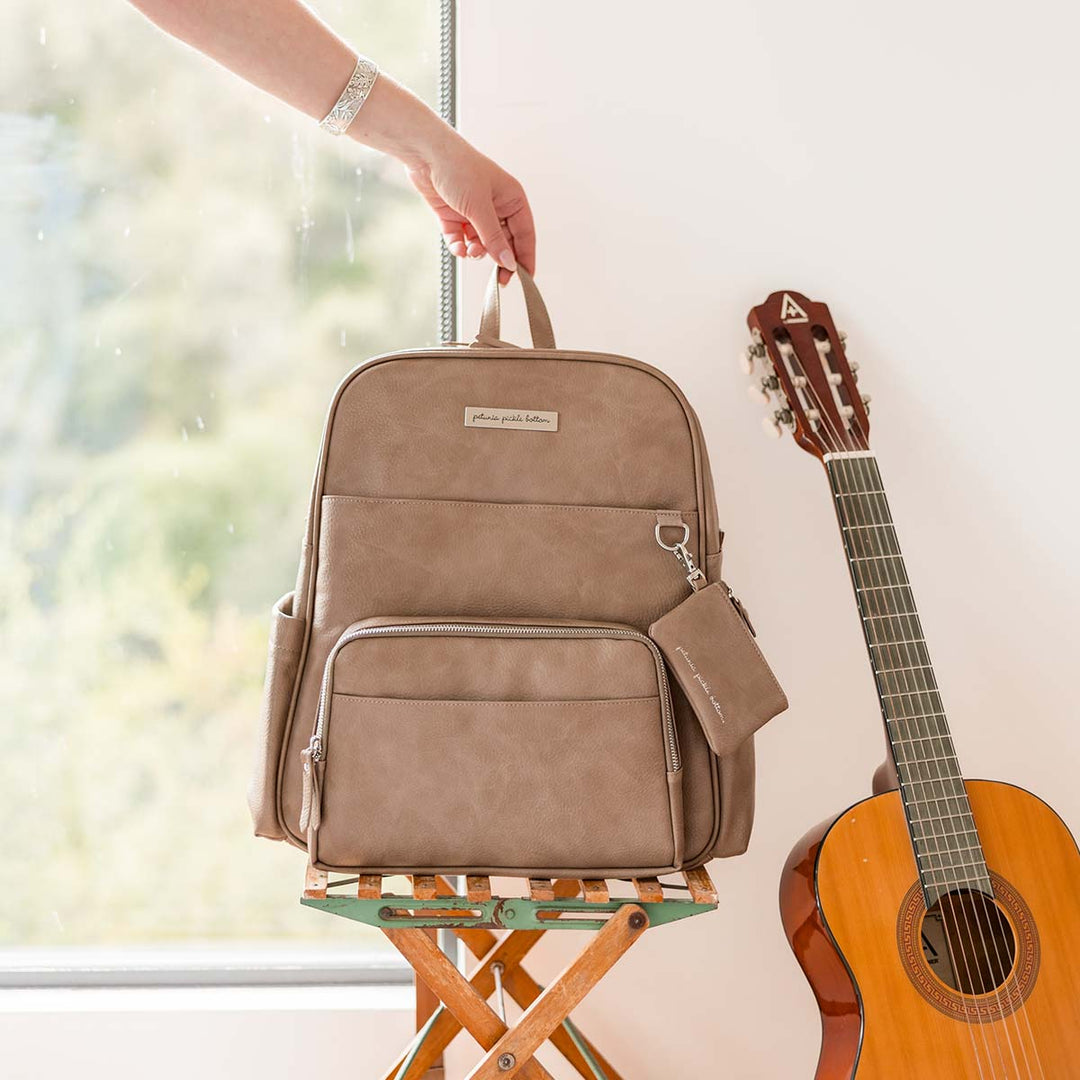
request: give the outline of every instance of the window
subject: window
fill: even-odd
[[[160,33],[129,6],[7,0],[0,12],[5,57],[0,73],[0,289],[0,680],[4,701],[0,746],[0,789],[6,835],[0,869],[0,968],[115,965],[158,971],[194,958],[209,970],[223,950],[255,963],[271,942],[276,963],[308,962],[325,942],[340,969],[346,946],[367,957],[385,948],[376,931],[299,907],[304,856],[291,847],[253,839],[244,798],[258,713],[271,602],[292,583],[320,429],[334,385],[350,367],[376,352],[435,341],[440,255],[433,223],[396,163],[320,133],[315,125]],[[439,6],[432,0],[331,0],[321,11],[336,29],[431,101],[438,77]]]

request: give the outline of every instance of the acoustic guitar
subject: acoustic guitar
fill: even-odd
[[[767,428],[779,434],[788,427],[799,445],[822,461],[828,477],[885,726],[890,757],[875,779],[875,794],[810,832],[794,849],[783,872],[779,899],[786,934],[818,1000],[824,1033],[816,1080],[967,1080],[1073,1080],[1080,1077],[1080,852],[1067,827],[1048,805],[1022,788],[999,782],[963,779],[869,434],[868,405],[827,307],[794,292],[780,292],[752,311],[748,319],[753,341],[745,360],[756,395],[772,402]]]

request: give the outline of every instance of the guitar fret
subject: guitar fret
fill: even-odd
[[[941,768],[943,763],[948,763],[949,767],[957,770],[955,774],[929,776],[922,778],[912,777],[910,784],[919,783],[938,782],[948,780],[962,782],[963,778],[959,771],[957,760],[954,756],[940,758],[924,759],[898,762],[898,767],[904,772],[911,770],[922,769]]]
[[[939,888],[949,886],[975,885],[988,892],[992,892],[992,883],[987,872],[974,877],[956,875],[952,880],[938,881],[931,880],[929,884]],[[926,875],[952,873],[948,870],[931,870],[924,871]]]
[[[955,755],[951,755],[939,757],[920,757],[916,758],[911,762],[902,762],[897,764],[905,764],[927,765],[938,762],[950,762],[956,765],[956,759]]]
[[[911,743],[951,741],[951,736],[947,734],[942,735],[928,736],[916,736],[896,740],[901,745]],[[954,751],[948,751],[954,755]]]
[[[931,864],[928,868],[931,872],[947,872],[963,870],[979,870],[983,864],[980,848],[980,859],[970,862],[964,860],[952,862],[947,865],[940,865],[936,866]],[[921,862],[926,862],[933,859],[943,859],[944,855],[927,853],[921,854],[916,851],[916,858]]]
[[[882,675],[894,675],[900,672],[932,672],[934,669],[932,664],[911,664],[906,667],[888,667],[881,672]]]
[[[945,850],[934,852],[927,852],[927,854],[934,855],[945,855],[951,852],[972,851],[978,851],[981,856],[982,850],[981,844],[977,842],[973,844],[954,845],[950,844]],[[932,840],[936,841],[943,838],[935,837],[929,837],[917,842],[917,845],[927,843]]]
[[[916,846],[923,845],[923,843],[938,842],[948,843],[955,837],[961,836],[965,838],[972,836],[975,838],[975,845],[970,845],[973,849],[977,844],[981,850],[982,846],[978,841],[978,835],[972,828],[966,828],[959,832],[939,833],[935,833],[930,836],[919,836],[915,837]]]
[[[901,792],[908,806],[926,805],[930,802],[954,802],[966,798],[966,790],[962,787],[958,790],[946,790],[943,784],[957,782],[953,779],[944,778],[936,781],[917,781],[907,782],[901,779],[900,784]],[[928,797],[920,797],[917,793],[913,793],[915,788],[928,786],[926,785],[942,785],[939,794],[933,794]]]
[[[955,823],[955,819],[967,817],[972,819],[972,831],[975,831],[974,820],[973,821],[972,811],[970,809],[953,814],[940,816],[921,816],[913,821],[913,824],[918,824],[920,825],[933,822],[947,821]]]

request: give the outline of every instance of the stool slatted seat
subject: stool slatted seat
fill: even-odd
[[[466,1030],[486,1052],[466,1080],[498,1080],[519,1075],[526,1080],[552,1080],[533,1054],[549,1040],[585,1080],[623,1080],[618,1072],[572,1022],[569,1014],[648,928],[714,910],[718,902],[715,886],[704,868],[683,872],[681,884],[646,877],[626,882],[595,879],[521,879],[520,896],[495,896],[488,876],[468,875],[461,891],[448,876],[413,874],[408,895],[384,891],[384,878],[372,875],[332,880],[326,872],[308,867],[301,904],[379,928],[412,966],[418,981],[418,1035],[383,1075],[383,1080],[433,1080],[442,1076],[441,1055],[459,1031]],[[561,929],[596,931],[586,946],[547,988],[541,987],[521,964],[546,932]],[[450,930],[478,962],[467,976],[457,969],[435,942],[438,929]],[[504,991],[524,1012],[508,1026],[502,999]],[[488,1003],[495,994],[497,1010]]]

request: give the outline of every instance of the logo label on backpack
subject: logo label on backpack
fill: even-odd
[[[516,430],[545,431],[558,431],[558,411],[546,411],[467,406],[465,410],[464,425],[468,427],[500,428]]]

